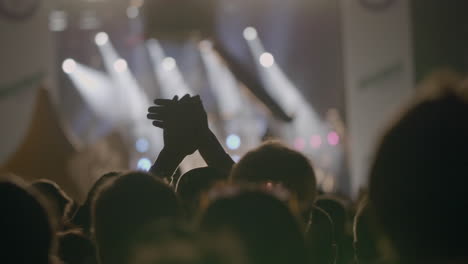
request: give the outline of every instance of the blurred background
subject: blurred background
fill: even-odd
[[[26,178],[51,178],[80,201],[97,178],[105,172],[132,169],[148,170],[163,146],[161,131],[146,120],[146,112],[154,98],[171,98],[175,95],[201,95],[208,114],[210,125],[234,161],[266,139],[274,138],[307,155],[316,168],[321,190],[353,197],[366,182],[367,169],[382,126],[411,95],[417,82],[434,69],[447,66],[465,73],[468,65],[468,17],[463,12],[468,9],[468,2],[461,0],[219,0],[214,4],[207,0],[166,0],[168,6],[177,2],[178,8],[151,8],[142,0],[0,0],[0,120],[1,124],[0,161],[2,170],[12,171]],[[163,34],[150,34],[153,29],[163,29],[176,35],[178,28],[158,26],[158,19],[167,17],[190,24],[194,21],[205,21],[209,15],[213,15],[211,38],[195,34],[179,39],[170,38]],[[185,160],[180,169],[184,171],[204,165],[199,155],[195,154]]]

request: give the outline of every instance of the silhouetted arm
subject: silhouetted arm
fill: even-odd
[[[153,106],[148,109],[148,119],[153,120],[153,125],[163,129],[164,147],[158,156],[150,171],[154,175],[164,179],[172,184],[173,179],[173,175],[176,170],[185,157],[196,151],[197,146],[194,140],[194,136],[186,133],[190,128],[190,123],[185,121],[182,117],[186,116],[184,107],[184,102],[187,102],[190,98],[189,96],[185,96],[179,101],[176,95],[172,100],[160,99],[155,100],[156,106]]]
[[[226,173],[226,175],[229,175],[229,172],[235,163],[230,156],[225,150],[212,131],[208,129],[208,130],[201,140],[199,147],[199,151],[201,155],[209,167],[212,167]]]

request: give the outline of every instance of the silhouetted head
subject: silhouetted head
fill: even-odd
[[[64,263],[69,264],[96,264],[97,262],[96,253],[94,245],[91,240],[79,231],[75,230],[71,230],[63,233],[59,233],[58,238],[59,243],[58,256]]]
[[[316,202],[316,206],[324,210],[330,217],[333,222],[335,234],[336,239],[343,237],[345,234],[345,227],[347,219],[347,213],[346,208],[343,202],[336,198],[329,196],[320,196]]]
[[[468,212],[468,197],[465,192],[468,185],[468,139],[468,89],[452,78],[445,76],[429,83],[428,87],[434,89],[419,98],[384,135],[377,151],[370,175],[370,200],[379,219],[399,253],[402,260],[431,262],[429,260],[439,262],[468,258]]]
[[[167,39],[183,40],[192,37],[195,33],[203,38],[211,37],[214,32],[215,26],[217,0],[192,0],[188,1],[184,0],[147,0],[142,7],[144,22],[145,34],[146,38]]]
[[[388,256],[385,250],[387,245],[385,237],[375,218],[375,214],[370,206],[367,198],[364,198],[358,206],[353,224],[353,231],[354,241],[353,241],[355,253],[355,258],[358,263],[382,263]]]
[[[172,219],[178,217],[180,213],[180,206],[174,191],[166,184],[160,180],[150,175],[139,172],[132,172],[117,177],[103,187],[97,195],[93,208],[93,225],[96,244],[98,251],[98,256],[101,264],[117,264],[122,262],[128,254],[127,250],[129,241],[137,229],[149,223],[168,218]]]
[[[337,253],[334,226],[331,218],[326,211],[316,206],[314,206],[311,211],[309,227],[306,231],[306,240],[309,250],[312,263],[332,264],[336,261]]]
[[[0,233],[0,243],[1,247],[0,254],[0,263],[9,263],[28,264],[32,263],[43,264],[49,264],[55,249],[55,240],[53,224],[49,218],[48,210],[39,200],[41,197],[33,195],[33,193],[28,192],[16,178],[9,181],[0,180],[0,227],[3,229]]]
[[[77,211],[73,219],[73,224],[81,228],[86,235],[90,235],[92,218],[91,220],[92,210],[92,203],[95,199],[97,193],[98,193],[99,189],[103,187],[107,183],[120,174],[116,172],[111,172],[105,174],[98,179],[93,185],[89,191],[86,199],[84,203]]]
[[[130,264],[152,264],[156,263],[161,264],[247,264],[246,259],[240,246],[233,240],[227,237],[212,237],[204,236],[187,227],[176,222],[159,222],[143,227],[134,238],[127,263]]]
[[[267,263],[271,264],[280,263],[304,263],[307,259],[303,234],[297,219],[291,212],[286,204],[267,193],[258,191],[244,191],[224,198],[220,198],[212,203],[206,210],[202,218],[201,225],[202,230],[211,233],[219,233],[228,232],[238,237],[246,249],[248,257],[255,263]]]
[[[30,188],[32,188],[41,194],[47,201],[51,209],[54,211],[53,214],[56,215],[60,222],[69,219],[73,202],[73,200],[54,182],[46,179],[43,179],[32,182]]]
[[[276,142],[267,142],[259,147],[247,153],[234,167],[231,174],[232,181],[239,183],[262,183],[267,182],[280,183],[296,195],[298,199],[301,211],[307,211],[314,203],[316,195],[316,180],[314,171],[308,159],[302,154]]]
[[[191,170],[186,173],[181,177],[179,179],[176,186],[176,191],[178,195],[181,199],[184,205],[192,215],[199,208],[200,200],[202,194],[208,191],[219,182],[226,180],[227,176],[221,172],[213,168],[209,167],[204,167]]]

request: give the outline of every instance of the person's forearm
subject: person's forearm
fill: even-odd
[[[209,167],[212,167],[224,172],[229,173],[233,165],[235,164],[231,157],[226,152],[214,134],[209,130],[205,134],[201,143],[200,141],[199,151],[201,155]]]
[[[151,167],[150,172],[157,177],[161,178],[167,181],[172,184],[173,179],[173,175],[176,170],[185,157],[185,156],[169,150],[165,148],[160,152],[153,166]]]

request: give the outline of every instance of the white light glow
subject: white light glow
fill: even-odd
[[[66,59],[63,63],[62,66],[63,71],[68,74],[72,74],[76,69],[76,62],[72,59],[68,58],[70,59]]]
[[[108,43],[109,39],[109,37],[107,33],[104,32],[100,32],[96,34],[95,38],[95,42],[98,46],[102,46]]]
[[[137,151],[141,153],[144,153],[148,151],[149,149],[149,144],[148,140],[144,138],[141,138],[137,140],[135,146]]]
[[[143,171],[149,171],[152,165],[151,161],[147,158],[142,158],[138,161],[137,165],[137,169]]]
[[[254,40],[256,39],[258,35],[256,29],[252,27],[248,27],[244,29],[243,34],[244,38],[249,41]]]
[[[116,72],[121,73],[127,70],[128,66],[127,62],[123,59],[119,59],[115,61],[113,66]]]
[[[232,150],[235,150],[239,148],[241,144],[241,140],[239,136],[235,134],[232,134],[227,137],[226,142],[227,147]]]
[[[134,6],[129,6],[131,7],[128,7],[126,12],[128,17],[128,18],[133,19],[139,16],[139,8],[138,8]]]
[[[175,69],[176,65],[176,62],[174,58],[170,57],[167,57],[163,59],[162,64],[163,69],[167,71],[171,71]]]
[[[273,66],[275,62],[273,55],[270,53],[266,52],[262,54],[261,55],[259,59],[261,65],[266,68],[269,68]]]

